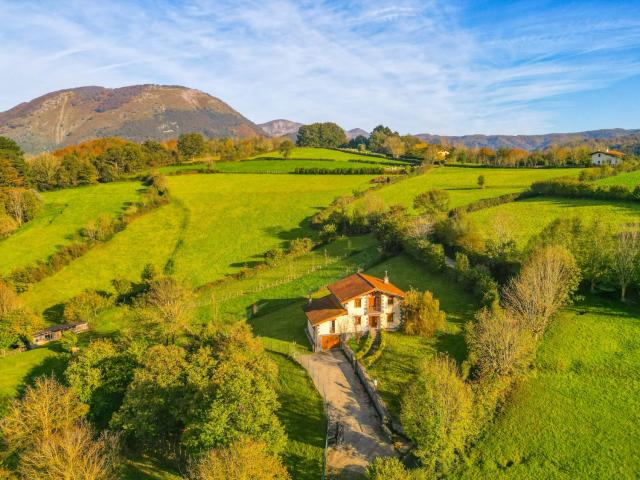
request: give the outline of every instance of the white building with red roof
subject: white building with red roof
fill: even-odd
[[[596,151],[591,154],[592,162],[593,165],[615,165],[624,160],[624,153],[614,150],[607,149],[603,151]]]
[[[382,279],[361,273],[356,273],[340,280],[328,286],[330,294],[318,299],[310,299],[308,304],[303,308],[307,319],[307,326],[306,331],[315,351],[327,350],[336,346],[347,336],[366,333],[371,329],[397,329],[401,322],[401,304],[404,297],[404,292],[390,282],[387,275]]]

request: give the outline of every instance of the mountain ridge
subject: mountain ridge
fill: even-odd
[[[529,151],[546,148],[554,144],[561,145],[576,142],[582,142],[592,140],[610,140],[621,138],[640,133],[640,129],[631,129],[614,128],[610,129],[601,129],[578,132],[556,133],[551,133],[535,135],[492,135],[476,134],[457,136],[450,136],[425,133],[414,135],[427,143],[443,144],[444,143],[454,145],[461,144],[467,147],[518,148]]]
[[[178,137],[180,133],[196,131],[210,137],[235,136],[259,136],[264,134],[260,128],[221,100],[202,91],[175,85],[144,84],[113,88],[86,86],[66,89],[50,92],[27,102],[23,102],[4,112],[0,112],[0,136],[6,136],[18,142],[26,152],[33,153],[50,150],[95,138],[117,136],[140,142],[148,139],[165,140]]]

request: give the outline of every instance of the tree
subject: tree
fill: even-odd
[[[395,158],[399,157],[405,153],[405,145],[399,136],[387,136],[384,141],[383,146],[384,151]]]
[[[480,377],[512,375],[525,367],[534,346],[532,334],[524,328],[517,315],[511,311],[498,308],[494,309],[483,308],[476,316],[475,322],[469,322],[466,326],[466,337],[470,352],[469,356],[476,366]]]
[[[517,314],[525,327],[537,338],[545,331],[549,321],[559,308],[570,301],[580,282],[580,273],[573,256],[566,248],[555,245],[542,247],[533,251],[523,266],[519,275],[510,280],[503,292],[504,304]]]
[[[635,279],[638,274],[640,255],[640,231],[636,229],[624,230],[618,233],[616,242],[614,245],[612,260],[612,267],[620,288],[620,297],[622,301],[626,301],[626,291],[629,284]]]
[[[86,480],[110,480],[119,477],[118,473],[120,465],[119,448],[119,435],[105,431],[95,439],[95,431],[87,422],[80,422],[53,434],[50,438],[38,438],[32,447],[26,450],[20,457],[18,469],[22,478],[37,480],[81,479]]]
[[[324,123],[315,123],[301,126],[297,135],[297,145],[299,146],[335,148],[347,144],[347,138],[343,129],[336,124],[331,122]]]
[[[278,457],[270,452],[264,442],[258,442],[247,439],[239,439],[228,447],[212,450],[207,453],[196,463],[191,467],[190,476],[191,480],[288,480],[290,476]]]
[[[179,136],[177,146],[180,156],[187,161],[204,154],[206,147],[204,138],[202,134],[193,132],[195,133],[184,133]]]
[[[4,195],[5,199],[4,202],[6,211],[14,220],[20,226],[32,219],[41,211],[44,202],[41,197],[37,192],[30,190],[12,188],[5,190]]]
[[[0,280],[0,350],[5,350],[21,343],[27,346],[30,341],[31,334],[44,326],[43,320],[25,307],[13,288]]]
[[[23,180],[18,171],[8,159],[0,157],[0,187],[17,187],[23,185]]]
[[[283,158],[288,159],[295,146],[293,142],[291,140],[287,139],[280,144],[279,148],[279,152],[282,154]]]
[[[150,333],[155,335],[164,342],[175,342],[177,335],[185,331],[189,327],[190,319],[192,292],[172,277],[161,277],[150,282],[148,290],[137,303],[140,308],[138,312],[141,316],[144,324],[150,329]]]
[[[197,456],[213,448],[223,448],[244,437],[265,443],[269,451],[279,454],[285,443],[284,431],[276,415],[279,406],[273,385],[277,380],[277,368],[266,356],[260,342],[254,338],[246,325],[222,329],[209,326],[191,338],[184,348],[177,345],[157,345],[149,348],[140,358],[140,366],[135,369],[134,376],[126,391],[122,405],[110,422],[113,427],[120,428],[136,447],[145,452],[176,460],[182,459],[184,454]]]
[[[448,211],[450,198],[449,194],[447,191],[439,189],[433,189],[426,192],[424,192],[415,197],[414,202],[414,208],[421,211],[424,214],[432,215]]]
[[[65,378],[69,385],[75,389],[80,400],[89,406],[89,418],[100,426],[107,426],[114,412],[120,408],[126,390],[133,377],[134,368],[138,365],[139,353],[136,349],[136,344],[126,345],[106,339],[97,339],[82,349],[78,355],[74,357],[65,371]]]
[[[429,337],[435,335],[436,331],[441,330],[444,326],[446,315],[439,309],[439,300],[435,299],[430,291],[420,292],[412,289],[407,292],[404,300],[402,304],[403,329],[405,333],[412,335],[417,335]]]
[[[583,279],[589,281],[590,286],[590,290],[593,294],[597,282],[609,276],[613,253],[612,244],[612,234],[610,225],[597,219],[595,219],[583,232],[578,239],[576,253],[576,259],[581,270]]]
[[[0,177],[2,174],[2,159],[8,160],[9,164],[17,171],[19,177],[24,178],[27,170],[24,158],[24,154],[19,145],[13,140],[7,137],[0,136]],[[0,180],[0,186],[2,183]]]
[[[373,130],[369,138],[368,143],[369,150],[380,153],[384,153],[384,142],[388,136],[399,136],[398,132],[393,132],[390,128],[382,125],[377,125]]]
[[[90,322],[94,320],[100,312],[107,308],[111,303],[109,299],[95,291],[88,290],[67,301],[64,307],[63,318],[68,322]]]
[[[52,377],[39,377],[33,386],[29,386],[21,399],[11,401],[6,415],[0,422],[0,428],[8,453],[20,453],[37,445],[41,440],[46,441],[55,435],[77,424],[84,416],[88,409],[86,405],[80,402],[75,393],[70,389],[62,385]]]
[[[479,188],[483,189],[485,185],[485,179],[484,175],[479,175],[477,181],[477,185],[478,183]]]
[[[35,157],[34,157],[28,161],[28,174],[31,179],[39,190],[52,190],[57,184],[57,179],[58,173],[61,167],[61,159],[49,153],[44,153]]]
[[[457,452],[461,452],[472,427],[472,396],[470,388],[462,379],[453,360],[445,356],[437,356],[433,359],[425,361],[420,365],[415,381],[409,384],[402,399],[401,410],[401,421],[406,433],[416,444],[415,453],[429,471],[445,471],[453,462]]]

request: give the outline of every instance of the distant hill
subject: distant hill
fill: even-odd
[[[445,143],[454,145],[461,144],[470,147],[490,147],[495,149],[500,147],[517,148],[528,150],[534,150],[546,148],[554,144],[561,144],[576,143],[591,140],[599,140],[608,141],[639,133],[640,129],[629,130],[616,128],[617,129],[605,129],[572,133],[554,133],[538,135],[484,135],[446,136],[427,134],[428,133],[415,135],[428,143],[440,144]]]
[[[138,85],[112,89],[95,86],[81,87],[52,92],[28,102],[23,103],[5,112],[0,113],[0,136],[7,136],[18,142],[26,152],[34,153],[77,143],[97,137],[117,136],[136,141],[151,139],[161,140],[173,138],[184,132],[200,132],[209,137],[236,136],[257,136],[265,134],[259,127],[219,99],[201,91],[179,86]]]
[[[281,136],[291,136],[296,137],[299,128],[304,124],[284,119],[277,119],[264,123],[258,125],[264,132],[270,136],[274,137]]]
[[[360,128],[356,128],[346,131],[347,138],[350,140],[359,136],[363,136],[368,138],[370,135],[370,133]]]

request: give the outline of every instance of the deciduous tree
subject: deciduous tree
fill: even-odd
[[[412,289],[407,292],[404,300],[402,304],[403,316],[403,329],[407,334],[424,336],[429,337],[435,335],[436,332],[444,327],[446,315],[439,307],[439,300],[435,299],[430,291],[420,292]]]

